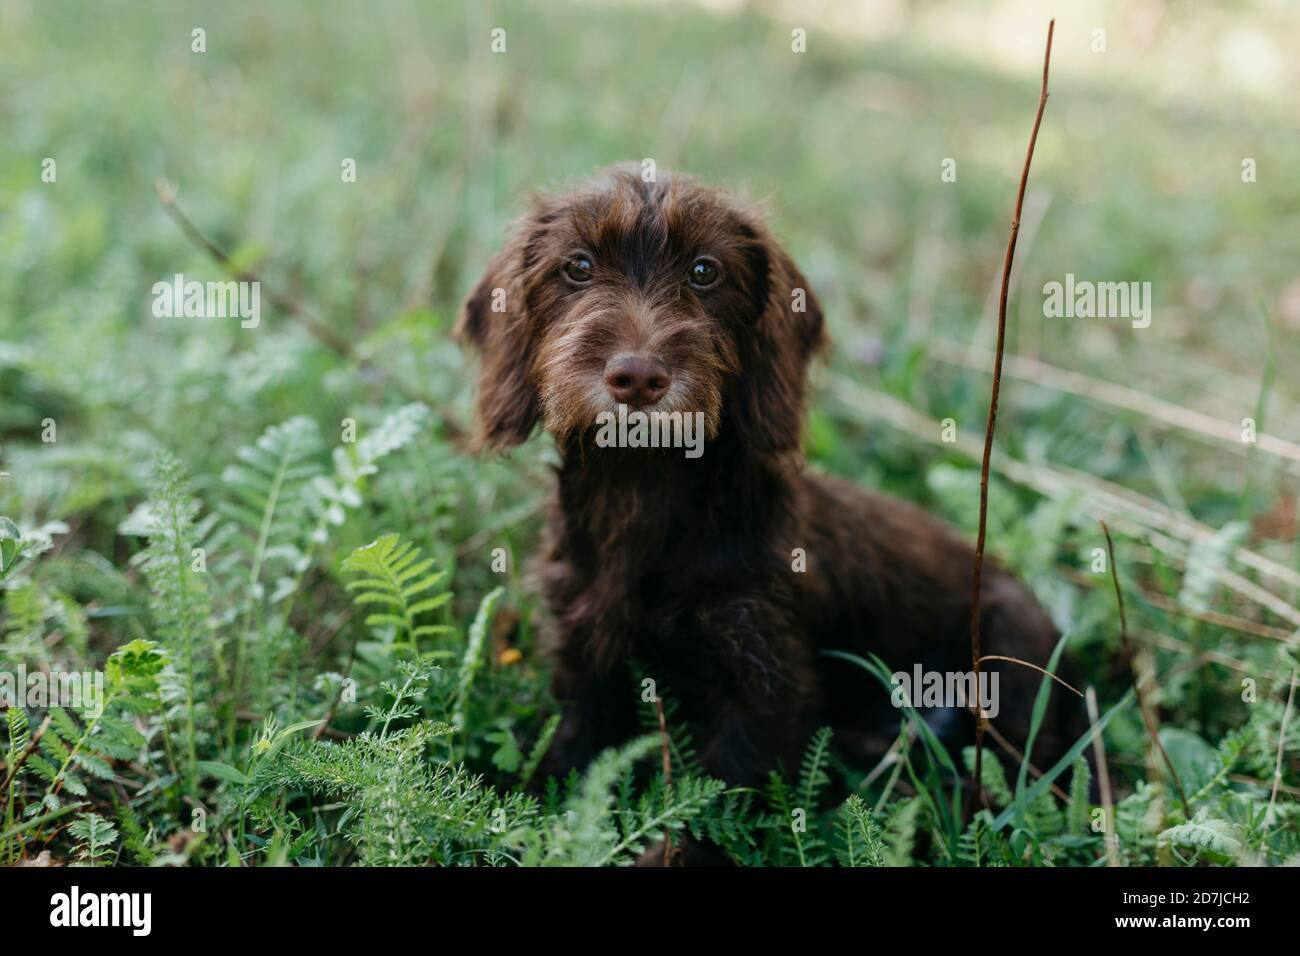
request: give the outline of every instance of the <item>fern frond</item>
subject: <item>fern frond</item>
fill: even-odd
[[[81,724],[65,707],[50,707],[48,731],[39,740],[40,755],[34,753],[28,761],[32,768],[48,785],[39,806],[56,810],[61,804],[59,794],[62,789],[78,797],[88,795],[90,782],[112,780],[111,762],[115,759],[136,756],[146,739],[127,722],[114,717],[109,710],[128,706],[137,712],[146,712],[150,706],[157,706],[157,674],[166,664],[166,657],[154,642],[133,641],[114,652],[107,662],[108,688],[105,697],[94,709],[83,708]],[[31,804],[25,812],[32,813],[36,804]]]
[[[193,790],[193,769],[197,759],[199,725],[209,709],[203,701],[210,699],[209,662],[211,605],[205,574],[195,570],[192,554],[196,543],[194,523],[200,509],[178,459],[164,451],[155,462],[152,495],[147,507],[149,538],[144,567],[151,594],[151,608],[156,625],[156,634],[180,669],[178,687],[169,682],[167,689],[170,697],[183,697],[187,777]]]
[[[544,865],[593,866],[631,862],[650,839],[687,825],[722,793],[726,786],[721,781],[687,777],[666,789],[660,777],[638,798],[632,799],[628,774],[635,763],[654,752],[660,744],[656,735],[646,735],[618,748],[607,749],[597,757],[543,833],[534,837],[528,861]],[[621,784],[618,798],[613,789]]]
[[[783,862],[804,867],[817,866],[829,859],[829,852],[818,831],[819,820],[815,806],[802,805],[801,790],[792,790],[787,781],[775,772],[771,772],[767,789],[768,800],[774,814],[768,819],[768,828],[776,838],[776,844],[772,849]],[[820,732],[815,736],[803,763],[817,773],[823,758],[829,738],[818,740],[823,736]]]
[[[277,569],[295,569],[302,554],[303,529],[310,521],[308,489],[312,480],[321,474],[323,446],[317,424],[306,416],[299,416],[267,429],[254,444],[240,449],[238,463],[227,467],[222,476],[228,496],[217,508],[239,530],[230,543],[244,558],[251,599],[260,600],[264,595],[263,579]]]
[[[497,604],[504,593],[504,588],[497,587],[483,597],[469,631],[466,646],[457,678],[457,686],[452,713],[452,723],[461,729],[465,728],[466,707],[471,686],[483,660],[483,649]],[[415,611],[417,604],[410,610]]]
[[[446,633],[455,630],[446,625],[418,624],[417,617],[444,606],[452,597],[451,592],[427,593],[437,587],[445,576],[445,571],[433,572],[434,560],[420,560],[420,550],[410,543],[401,541],[397,533],[389,533],[353,551],[343,562],[343,570],[366,576],[348,582],[347,589],[354,592],[353,601],[359,606],[378,605],[379,609],[368,615],[365,620],[370,627],[391,629],[395,641],[404,636],[414,649],[420,637]]]
[[[992,826],[994,817],[988,808],[982,808],[973,816],[968,827],[959,837],[957,848],[957,862],[965,865],[979,867],[1005,866],[1012,861],[1013,855],[1011,849],[997,829]]]
[[[1192,847],[1226,857],[1235,859],[1242,853],[1243,847],[1239,827],[1228,821],[1210,817],[1203,811],[1192,821],[1166,829],[1159,834],[1158,840],[1163,843],[1170,843]]]
[[[142,866],[150,866],[158,856],[153,848],[152,835],[152,825],[147,832],[139,815],[129,802],[114,798],[114,815],[122,830],[123,836],[123,847],[135,863]]]
[[[553,714],[544,725],[520,772],[519,782],[517,786],[520,790],[526,789],[549,749],[561,722],[562,714]]]
[[[6,709],[6,719],[8,738],[6,753],[6,767],[12,776],[18,757],[25,752],[30,744],[30,725],[24,708],[14,703]]]
[[[82,865],[93,866],[101,865],[102,858],[106,856],[118,839],[118,833],[113,823],[93,812],[80,813],[69,827],[69,832],[78,842],[76,853],[78,860]]]
[[[418,402],[403,407],[387,417],[375,428],[366,432],[357,442],[339,445],[332,452],[333,475],[313,477],[309,491],[309,508],[318,518],[311,536],[312,544],[321,544],[328,538],[328,527],[343,524],[348,509],[360,507],[367,478],[378,472],[377,462],[384,457],[403,448],[416,438],[426,425],[430,415],[428,407]]]
[[[1072,834],[1082,834],[1088,831],[1090,810],[1089,797],[1091,778],[1090,766],[1085,758],[1080,757],[1076,762],[1073,771],[1070,790],[1070,802],[1067,812],[1067,831]]]
[[[858,795],[851,795],[840,809],[840,821],[841,841],[837,848],[837,857],[841,865],[847,867],[881,867],[887,865],[887,851],[883,841],[881,829],[872,817],[870,810]]]
[[[1236,549],[1249,531],[1249,527],[1245,522],[1234,521],[1226,524],[1213,535],[1194,541],[1188,555],[1182,587],[1178,596],[1178,604],[1200,614],[1210,610],[1214,592]]]
[[[698,839],[708,841],[719,847],[735,863],[746,866],[762,866],[768,863],[758,839],[760,832],[768,823],[767,818],[754,813],[755,791],[747,788],[725,791],[719,799],[704,807],[688,823],[689,831]]]
[[[257,768],[254,787],[263,792],[299,787],[330,794],[350,806],[340,825],[359,850],[361,863],[368,865],[448,865],[467,862],[499,863],[514,855],[525,833],[535,831],[536,803],[522,794],[498,795],[459,765],[428,763],[423,757],[428,741],[451,730],[446,724],[418,724],[384,737],[366,733],[338,745],[297,738]]]
[[[890,866],[912,866],[916,836],[919,829],[921,813],[924,807],[923,798],[917,796],[895,805],[888,818],[885,829],[884,841],[888,849]]]
[[[832,731],[830,727],[822,727],[815,733],[802,761],[798,790],[798,798],[802,807],[812,812],[825,788],[830,782],[830,778],[825,768],[828,761]]]
[[[995,753],[986,751],[981,767],[983,789],[997,807],[1005,807],[1012,801],[1012,793],[1004,770]],[[974,746],[963,747],[962,756],[968,773],[974,775],[975,751]]]

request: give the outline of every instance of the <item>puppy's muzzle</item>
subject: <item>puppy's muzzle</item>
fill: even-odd
[[[605,368],[604,379],[610,395],[618,403],[636,407],[652,406],[667,393],[672,381],[670,373],[662,361],[650,356],[625,354],[616,356],[608,361]]]

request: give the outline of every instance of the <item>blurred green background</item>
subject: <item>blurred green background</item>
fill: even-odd
[[[356,403],[358,381],[283,315],[269,308],[261,329],[151,317],[149,287],[179,271],[202,281],[223,275],[166,217],[153,192],[158,176],[177,185],[180,205],[201,228],[274,287],[307,304],[374,360],[463,403],[467,376],[445,337],[456,306],[531,189],[564,186],[611,162],[648,157],[763,200],[830,312],[839,363],[883,352],[883,366],[857,370],[929,412],[980,432],[987,381],[926,357],[934,342],[992,342],[991,301],[1034,102],[1047,17],[1058,16],[1052,94],[1034,165],[1010,318],[1009,350],[1094,374],[1234,422],[1255,410],[1264,367],[1275,366],[1264,427],[1288,438],[1300,437],[1290,376],[1300,318],[1300,226],[1293,172],[1300,164],[1293,96],[1298,69],[1284,47],[1300,15],[1286,3],[716,4],[313,4],[309,11],[288,5],[4,2],[0,7],[0,297],[6,453],[20,456],[38,412],[13,393],[29,386],[67,403],[77,446],[118,446],[138,431],[193,458],[232,451],[260,426],[308,408],[326,420]],[[1150,476],[1123,475],[1122,440],[1093,408],[1030,389],[1012,389],[1002,439],[1010,448],[1150,484]],[[1153,283],[1156,313],[1151,329],[1131,330],[1122,321],[1043,319],[1039,288],[1070,271],[1080,278]],[[1211,486],[1185,503],[1208,520],[1234,515],[1245,469],[1152,435],[1174,484],[1203,479]],[[1050,430],[1029,434],[1024,414],[1053,415]],[[808,30],[808,52],[791,53],[790,29]],[[62,511],[62,503],[24,494],[25,507]],[[1242,158],[1256,159],[1258,182],[1241,182]],[[490,31],[506,30],[507,52],[490,53]],[[57,183],[40,181],[43,158],[57,161]],[[357,183],[341,182],[342,159],[356,159]],[[191,52],[191,30],[206,30],[207,53]],[[956,159],[957,182],[940,181],[943,159]],[[1095,28],[1105,29],[1105,53],[1092,52]],[[9,495],[32,478],[15,467]]]
[[[1057,17],[1050,100],[1035,154],[1009,311],[1008,354],[1047,363],[1008,370],[996,443],[1012,466],[995,469],[989,546],[1030,581],[1111,699],[1128,684],[1114,666],[1115,614],[1108,579],[1088,572],[1106,515],[1120,532],[1127,585],[1152,597],[1130,612],[1162,667],[1229,658],[1168,677],[1163,702],[1177,724],[1212,741],[1242,720],[1236,689],[1242,667],[1267,679],[1290,668],[1279,637],[1298,627],[1294,441],[1300,441],[1296,331],[1300,329],[1300,137],[1297,133],[1299,7],[1279,2],[711,3],[106,3],[0,0],[0,471],[0,512],[28,529],[61,520],[52,574],[85,605],[124,600],[135,544],[116,530],[142,497],[154,449],[175,451],[206,495],[220,493],[222,468],[271,424],[307,414],[330,436],[347,416],[368,424],[404,401],[399,380],[468,421],[472,362],[447,337],[458,305],[533,189],[562,188],[608,163],[647,158],[761,200],[827,309],[835,348],[818,382],[807,445],[813,465],[900,493],[973,530],[978,478],[969,451],[983,437],[998,274],[1038,88],[1047,18]],[[541,437],[508,460],[473,461],[436,441],[376,481],[375,503],[332,544],[316,586],[323,607],[341,554],[392,527],[457,568],[458,615],[468,614],[490,582],[488,550],[504,539],[521,559],[532,549],[549,448]],[[160,177],[176,187],[178,207],[237,262],[338,332],[370,367],[339,357],[263,296],[261,325],[152,317],[150,286],[177,273],[205,282],[226,276],[169,218],[154,190]],[[1155,309],[1149,329],[1116,319],[1045,319],[1041,287],[1070,273],[1083,280],[1151,282]],[[1072,394],[1100,380],[1170,403],[1133,409]],[[1143,729],[1134,714],[1114,725],[1120,759],[1140,769]],[[103,651],[133,632],[116,617],[92,618],[91,644]],[[1272,452],[1231,438],[1246,416],[1280,440]],[[945,446],[937,423],[952,418],[961,442]],[[57,421],[58,442],[40,441],[43,419]],[[807,30],[806,53],[791,52],[793,29]],[[356,160],[356,183],[341,180],[343,160]],[[58,164],[55,183],[40,179],[45,158]],[[490,50],[495,28],[505,30],[505,52]],[[1254,160],[1257,181],[1242,182],[1244,159]],[[944,160],[956,160],[956,182],[942,180]],[[58,560],[82,566],[59,579]],[[201,27],[207,52],[190,49]]]

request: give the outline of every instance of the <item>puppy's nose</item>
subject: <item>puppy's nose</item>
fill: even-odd
[[[621,355],[610,360],[605,367],[604,379],[611,395],[618,403],[634,406],[644,406],[654,404],[667,392],[671,382],[671,376],[666,366],[657,359],[645,356]]]

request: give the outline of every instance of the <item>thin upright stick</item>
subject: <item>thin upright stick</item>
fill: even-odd
[[[989,475],[992,445],[995,428],[1004,353],[1006,318],[1010,279],[1027,183],[1037,137],[1048,96],[1048,82],[1054,23],[1052,18],[1048,29],[1040,96],[1020,180],[1003,267],[999,301],[997,336],[991,394],[981,468],[979,517],[972,594],[970,626],[973,668],[978,686],[981,671],[980,605],[984,549],[986,538]],[[982,776],[982,755],[985,719],[981,712],[977,718],[974,784],[977,805],[983,801]]]
[[[1155,747],[1158,751],[1176,789],[1187,817],[1191,818],[1191,807],[1180,777],[1161,740],[1142,691],[1140,675],[1134,675],[1134,689],[1138,706],[1148,733]],[[1105,521],[1100,522],[1105,536],[1112,580],[1120,618],[1120,641],[1122,653],[1131,661],[1136,660],[1129,642],[1123,594],[1119,582],[1113,542],[1109,529]]]
[[[1271,826],[1274,819],[1274,810],[1282,775],[1281,771],[1286,733],[1292,712],[1295,697],[1297,672],[1294,668],[1290,678],[1288,696],[1280,729],[1272,790],[1265,818],[1265,826]]]
[[[1089,686],[1086,693],[1086,705],[1093,739],[1094,757],[1099,777],[1099,788],[1104,814],[1104,831],[1107,865],[1114,867],[1120,866],[1118,842],[1114,809],[1114,803],[1102,734],[1099,725],[1099,711],[1094,687]]]
[[[665,712],[661,698],[656,693],[654,702],[656,708],[660,737],[662,766],[665,782],[665,801],[671,800],[672,770],[670,754],[670,740],[667,729]],[[663,865],[666,867],[671,865],[674,851],[670,830],[665,827],[663,842],[664,842]]]

